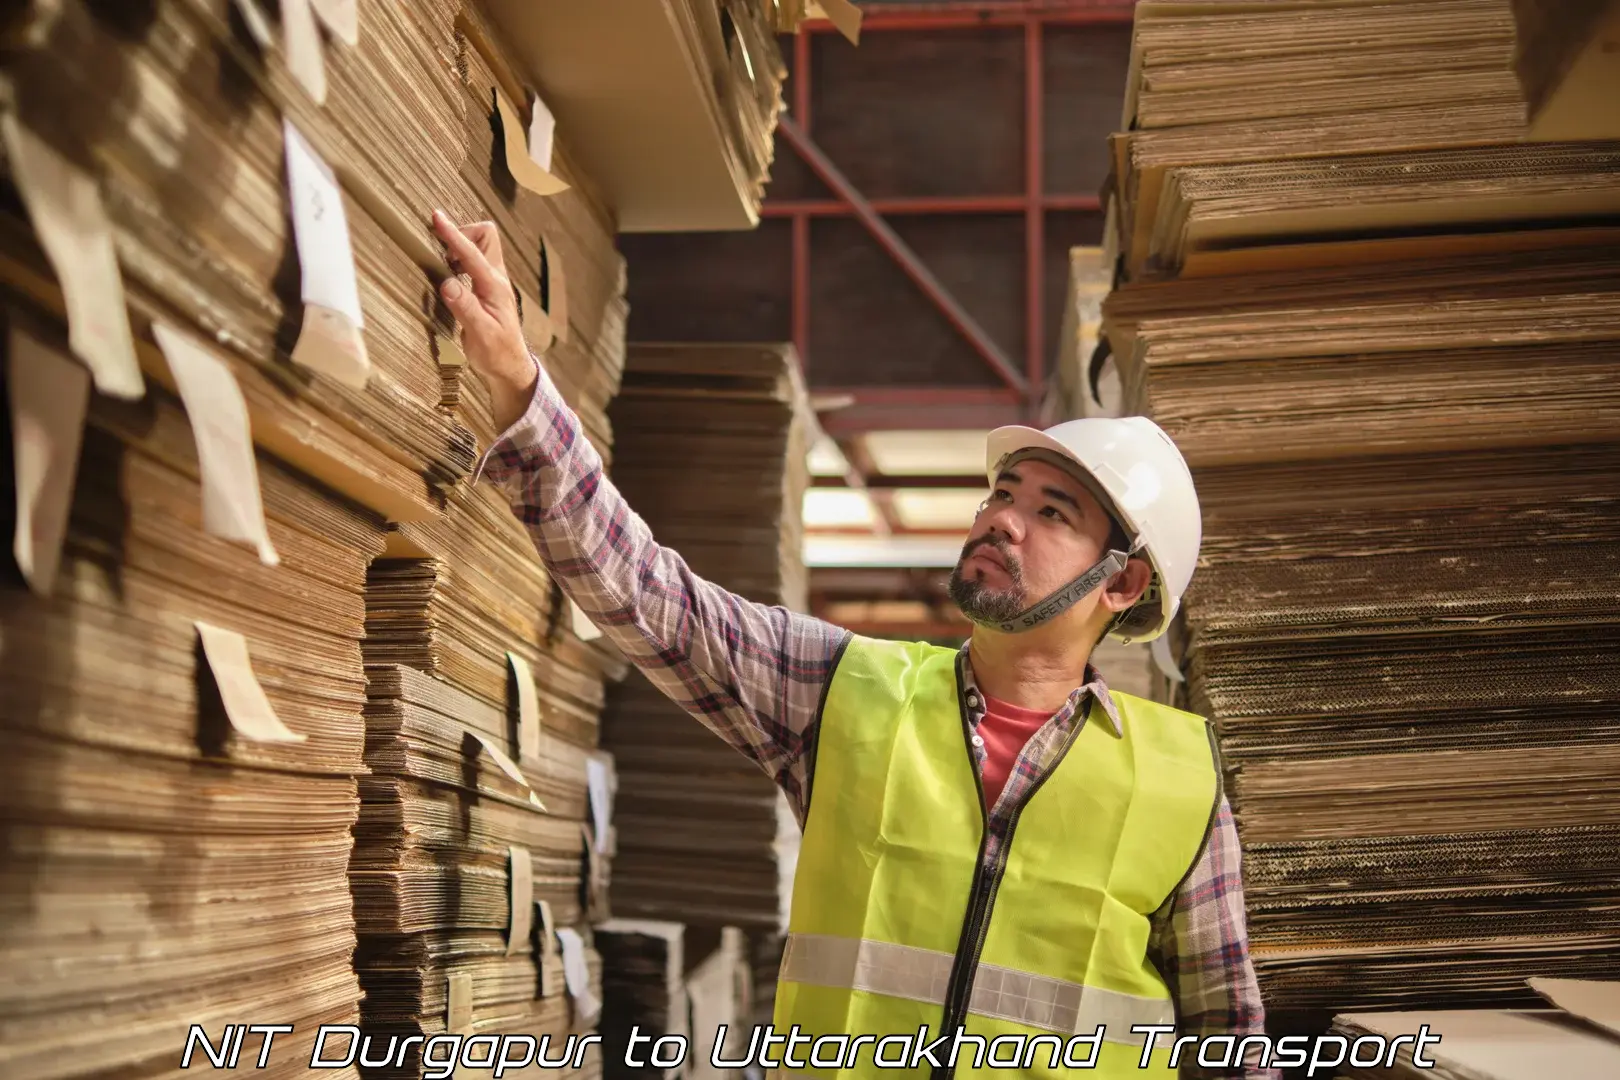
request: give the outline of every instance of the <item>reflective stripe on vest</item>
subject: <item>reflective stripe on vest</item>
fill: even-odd
[[[1133,1025],[1166,1025],[1175,1023],[1174,1007],[1168,1000],[1130,995],[983,963],[977,969],[969,1010],[973,1014],[1009,1021],[1064,1035],[1088,1034],[1104,1026],[1104,1040],[1141,1047],[1144,1036],[1130,1033]],[[806,984],[865,991],[943,1006],[954,961],[953,954],[884,942],[817,935],[789,934],[779,974],[782,979]]]
[[[1019,808],[1007,844],[987,846],[982,785],[973,763],[958,649],[851,637],[828,686],[816,734],[810,801],[795,872],[788,947],[778,986],[772,1027],[810,1037],[915,1035],[921,1030],[986,1038],[1088,1038],[1103,1028],[1096,1062],[1083,1068],[1093,1080],[1169,1080],[1168,1049],[1144,1069],[1139,1061],[1145,1036],[1131,1027],[1174,1025],[1174,996],[1147,954],[1155,916],[1199,858],[1221,790],[1209,726],[1196,715],[1128,695],[1114,694],[1124,734],[1095,717],[1082,718],[1058,749],[1060,757]],[[934,1070],[934,1080],[964,1080],[980,1068],[960,1062]],[[877,1080],[881,1067],[862,1063],[840,1077]],[[1028,1077],[1053,1071],[1039,1063],[1012,1071]]]

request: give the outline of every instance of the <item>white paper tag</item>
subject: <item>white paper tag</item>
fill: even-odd
[[[255,547],[263,564],[277,566],[280,560],[268,534],[246,403],[230,368],[198,339],[156,321],[151,329],[170,366],[193,431],[201,476],[204,526],[208,533]]]
[[[561,946],[567,992],[575,1003],[579,1022],[586,1026],[595,1025],[600,1013],[600,1003],[590,988],[588,967],[582,937],[571,927],[557,928],[556,934]]]
[[[8,388],[12,421],[16,522],[13,555],[28,585],[37,596],[51,595],[70,516],[92,379],[85,367],[27,334],[12,322],[8,352]]]
[[[198,621],[193,623],[200,637],[204,653],[230,723],[236,732],[256,742],[301,743],[307,741],[307,736],[293,732],[280,720],[252,669],[246,639],[238,633]]]
[[[472,976],[466,973],[452,973],[447,976],[446,995],[447,999],[446,1022],[447,1032],[453,1034],[464,1034],[471,1028],[473,1013]]]
[[[509,101],[504,93],[496,89],[497,112],[501,123],[503,141],[500,151],[509,172],[519,185],[539,195],[550,196],[568,190],[569,186],[540,165],[531,155],[527,136],[516,107]]]
[[[613,778],[609,760],[605,753],[598,751],[587,758],[587,788],[593,816],[595,844],[598,850],[605,854],[609,853],[609,832],[611,825],[613,790]]]
[[[517,764],[491,739],[479,732],[470,732],[481,747],[495,762],[500,770],[510,778],[525,788],[530,804],[542,810],[546,808],[535,793],[530,789],[526,778]]]
[[[533,674],[527,662],[515,653],[508,651],[509,669],[516,687],[516,694],[519,759],[537,759],[540,755],[540,712]]]
[[[351,48],[358,45],[359,27],[358,0],[310,0],[315,12],[332,33]]]
[[[257,46],[261,49],[268,49],[274,42],[274,36],[269,19],[257,0],[235,0],[235,7],[239,12],[247,30]]]
[[[282,0],[281,5],[285,41],[284,46],[289,70],[317,105],[324,105],[327,93],[327,80],[325,75],[323,45],[310,0]]]
[[[602,632],[579,607],[570,597],[568,602],[570,607],[570,617],[571,627],[576,636],[583,642],[590,642],[598,639],[602,636]]]
[[[284,120],[285,150],[295,238],[301,266],[301,297],[306,308],[299,338],[292,355],[295,362],[357,389],[365,387],[370,369],[362,332],[364,326],[357,275],[341,190],[334,174],[290,120]]]
[[[555,127],[555,118],[537,92],[530,88],[529,93],[529,101],[531,116],[528,132],[528,148],[531,159],[543,169],[549,172],[552,166],[553,147]]]
[[[512,956],[528,943],[532,933],[534,913],[532,858],[527,848],[509,845],[509,922],[506,955]]]
[[[104,395],[127,400],[142,399],[145,390],[128,314],[112,229],[95,178],[32,133],[8,110],[0,118],[11,174],[42,247],[62,289],[67,314],[70,350],[90,368],[97,390]]]

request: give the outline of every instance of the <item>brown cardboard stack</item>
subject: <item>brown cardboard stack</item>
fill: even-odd
[[[270,1054],[269,1076],[305,1074],[317,1024],[358,1024],[376,1036],[444,1031],[555,1034],[589,1031],[602,979],[588,924],[607,915],[612,761],[594,749],[604,682],[623,668],[560,598],[520,525],[489,485],[467,485],[475,460],[497,433],[434,290],[446,270],[428,214],[499,223],[529,338],[607,456],[606,410],[622,371],[624,265],[613,248],[614,217],[570,162],[562,132],[551,171],[537,165],[521,131],[530,103],[519,81],[504,104],[492,91],[502,52],[461,0],[339,5],[282,4],[279,24],[250,0],[170,0],[132,7],[69,0],[26,7],[11,16],[3,130],[8,201],[0,219],[0,279],[8,311],[9,495],[21,579],[1,592],[0,726],[11,732],[7,924],[0,1069],[8,1078],[172,1075],[194,1022],[216,1052],[228,1022],[295,1023]],[[569,1076],[601,1075],[595,1050]],[[326,1060],[355,1048],[328,1038]]]
[[[1619,401],[1610,357],[1620,336],[1620,266],[1611,215],[1620,207],[1614,144],[1521,145],[1524,109],[1510,65],[1515,45],[1508,2],[1169,4],[1139,5],[1126,133],[1116,137],[1117,193],[1111,216],[1124,275],[1104,305],[1104,325],[1130,412],[1154,416],[1189,457],[1203,504],[1203,555],[1169,645],[1186,674],[1173,699],[1216,721],[1242,839],[1254,965],[1273,1011],[1512,1004],[1528,999],[1527,976],[1587,977],[1615,969],[1620,868],[1611,777],[1620,762],[1620,589]]]
[[[268,1077],[303,1076],[319,1024],[356,1024],[361,993],[350,961],[355,939],[347,872],[358,799],[365,683],[360,658],[366,565],[383,547],[381,522],[259,454],[256,470],[228,477],[262,504],[272,566],[250,546],[209,533],[215,492],[200,487],[227,456],[216,444],[200,461],[185,407],[154,386],[137,403],[94,397],[76,463],[37,487],[38,470],[26,467],[46,442],[76,447],[79,429],[72,401],[84,405],[91,391],[52,318],[26,314],[9,291],[8,434],[17,479],[4,504],[30,506],[36,529],[54,498],[70,499],[59,568],[50,541],[18,547],[31,590],[9,579],[0,594],[0,724],[8,738],[2,800],[9,838],[3,870],[6,916],[0,956],[8,976],[0,1000],[0,1070],[8,1077],[169,1076],[196,1024],[216,1052],[245,1014],[296,1027],[277,1042]]]
[[[367,585],[368,764],[354,877],[366,1019],[373,1027],[408,1034],[458,1030],[551,1036],[549,1061],[559,1057],[566,1036],[592,1031],[598,1013],[602,973],[588,924],[605,918],[611,834],[611,760],[595,751],[604,680],[622,677],[623,662],[601,646],[549,576],[523,527],[491,485],[454,490],[433,521],[401,523],[390,532],[388,553],[373,565]],[[470,6],[457,16],[456,52],[463,107],[461,181],[478,196],[479,214],[500,229],[504,265],[523,306],[525,333],[604,458],[612,457],[605,407],[616,391],[623,362],[623,265],[612,245],[612,219],[557,141],[553,179],[567,188],[543,193],[521,181],[512,156],[525,151],[508,133],[529,98],[488,22]],[[496,435],[481,384],[462,368],[445,372],[445,397],[487,446]],[[451,989],[467,979],[471,1008],[458,1029]]]
[[[1458,1010],[1405,1013],[1342,1014],[1335,1017],[1330,1037],[1339,1041],[1322,1059],[1331,1061],[1335,1052],[1346,1062],[1334,1074],[1344,1080],[1418,1080],[1435,1076],[1448,1080],[1535,1080],[1552,1075],[1564,1080],[1606,1080],[1620,1072],[1620,982],[1532,978],[1527,985],[1545,1001],[1525,1010]]]
[[[616,919],[594,928],[605,966],[602,1034],[607,1077],[652,1077],[661,1080],[701,1080],[741,1074],[741,1070],[714,1065],[715,1058],[733,1063],[748,1056],[752,1028],[751,1013],[754,999],[746,936],[735,927],[692,927],[669,921]],[[684,1061],[672,1066],[658,1066],[651,1061],[650,1041],[674,1035],[689,1041]]]
[[[681,554],[694,573],[756,602],[803,610],[806,602],[800,522],[811,420],[792,348],[778,345],[637,345],[630,348],[623,388],[610,413],[619,436],[613,480],[661,544]],[[674,704],[637,672],[613,690],[604,718],[603,745],[613,753],[620,782],[616,814],[617,848],[612,895],[615,915],[770,930],[781,925],[782,869],[777,841],[779,792],[771,778]]]
[[[691,1038],[691,1012],[685,985],[685,926],[680,923],[656,920],[614,919],[595,927],[594,937],[604,962],[602,1034],[606,1078],[639,1077],[672,1080],[684,1074],[684,1065],[661,1067],[651,1064],[648,1037],[654,1040],[667,1036]]]

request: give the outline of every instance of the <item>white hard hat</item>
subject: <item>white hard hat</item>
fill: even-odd
[[[1149,562],[1154,576],[1140,600],[1112,626],[1110,635],[1124,642],[1149,641],[1164,633],[1172,620],[1194,572],[1202,537],[1200,508],[1189,467],[1173,441],[1157,424],[1145,417],[1085,418],[1067,421],[1043,431],[1019,425],[1001,427],[988,434],[985,465],[992,487],[1002,469],[1016,458],[1043,451],[1077,464],[1126,534],[1132,548]]]

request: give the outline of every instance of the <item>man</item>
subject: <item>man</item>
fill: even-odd
[[[1170,440],[1147,419],[1076,421],[1044,433],[1013,427],[991,433],[987,458],[992,492],[975,519],[950,589],[975,628],[964,650],[869,640],[806,616],[748,601],[695,576],[676,552],[659,545],[606,477],[577,420],[525,345],[495,230],[485,222],[460,229],[440,213],[434,223],[457,273],[440,291],[461,325],[467,361],[488,386],[501,436],[479,469],[503,489],[546,563],[575,602],[663,692],[775,779],[796,810],[803,833],[774,1030],[805,1034],[793,1061],[806,1065],[810,1039],[843,1034],[848,1050],[823,1043],[810,1065],[854,1062],[854,1074],[874,1077],[874,1044],[887,1036],[963,1037],[946,1043],[906,1063],[943,1078],[1014,1060],[1099,1076],[1275,1077],[1270,1069],[1242,1066],[1230,1040],[1205,1047],[1209,1067],[1192,1044],[1172,1068],[1167,1035],[1141,1069],[1145,1043],[1176,1025],[1176,1036],[1249,1036],[1263,1033],[1263,1012],[1246,946],[1238,843],[1206,722],[1187,713],[1110,692],[1088,660],[1105,633],[1141,641],[1164,631],[1191,576],[1202,533],[1190,475]]]

